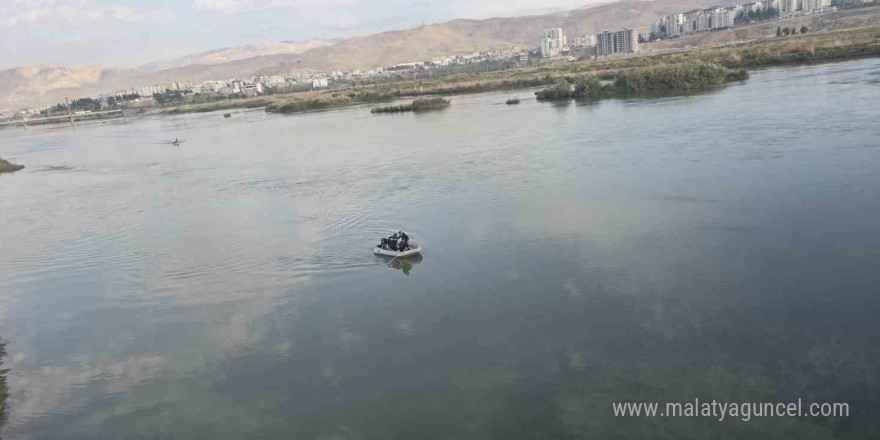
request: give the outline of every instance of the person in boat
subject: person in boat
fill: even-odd
[[[179,144],[180,142],[178,138],[176,138],[171,142],[174,144]]]
[[[408,246],[409,237],[402,231],[398,231],[397,236],[398,234],[398,248],[402,251],[406,250]]]
[[[398,238],[399,238],[397,233],[392,234],[388,239],[390,250],[394,251],[398,251]]]

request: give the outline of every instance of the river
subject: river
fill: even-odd
[[[708,93],[648,99],[609,99],[592,104],[535,102],[529,90],[453,96],[450,109],[420,114],[371,115],[367,106],[288,116],[258,110],[113,120],[100,123],[0,130],[0,154],[27,169],[0,177],[0,337],[8,341],[9,419],[2,433],[8,439],[159,438],[435,439],[685,438],[870,438],[880,433],[880,105],[880,58],[753,71],[750,79]],[[689,402],[694,400],[726,402],[848,402],[848,417],[726,417],[614,417],[612,402]],[[422,259],[390,262],[370,253],[379,237],[405,229],[425,249]],[[509,96],[523,99],[520,105],[503,105]],[[163,142],[176,137],[187,140],[178,147]]]

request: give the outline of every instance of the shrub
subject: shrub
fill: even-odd
[[[602,93],[603,88],[598,78],[592,75],[578,77],[575,81],[574,91],[572,96],[577,99],[597,99]]]
[[[567,99],[573,96],[571,87],[567,82],[559,80],[553,85],[545,89],[535,92],[535,94],[538,100],[554,100]]]
[[[617,93],[626,94],[635,94],[647,92],[677,90],[688,90],[704,88],[723,84],[728,78],[731,71],[719,65],[701,61],[694,61],[685,63],[657,65],[640,68],[635,68],[623,71],[613,82],[613,88]],[[748,76],[743,70],[735,74],[738,80]]]
[[[450,105],[450,101],[445,99],[441,97],[432,97],[428,98],[417,98],[411,103],[413,111],[425,110],[448,107]]]
[[[371,113],[392,113],[414,111],[424,111],[448,107],[450,105],[450,101],[439,97],[432,97],[428,98],[417,98],[409,104],[405,104],[392,106],[372,108]]]

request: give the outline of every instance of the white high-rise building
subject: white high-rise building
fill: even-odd
[[[710,29],[720,29],[734,26],[734,20],[736,16],[736,10],[733,8],[727,8],[719,7],[711,10],[709,14],[710,22]]]
[[[564,46],[564,38],[561,27],[544,30],[541,46],[542,57],[549,58],[558,55]]]
[[[811,14],[823,12],[831,6],[830,0],[802,0],[802,11],[807,14]]]
[[[696,25],[695,31],[705,31],[711,29],[711,18],[710,11],[700,11],[697,16]]]
[[[799,4],[800,0],[780,0],[780,16],[791,16],[795,14],[799,9]]]
[[[597,35],[597,55],[599,56],[620,53],[630,53],[639,51],[638,35],[634,29],[624,28],[623,30],[612,32],[607,30],[602,33]]]
[[[587,35],[583,35],[579,36],[574,39],[574,47],[578,48],[581,47],[585,47],[596,46],[596,35],[592,34]]]
[[[681,13],[676,13],[666,17],[666,36],[671,38],[672,37],[676,37],[682,35],[682,25],[684,21],[684,15]]]

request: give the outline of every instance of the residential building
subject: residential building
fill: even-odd
[[[805,14],[812,14],[824,12],[830,8],[831,4],[830,0],[802,0],[802,9]]]
[[[721,29],[731,27],[734,25],[734,20],[736,16],[736,8],[725,8],[719,7],[711,10],[709,14],[710,22],[710,29]]]
[[[759,2],[761,6],[760,6],[762,11],[767,11],[771,9],[777,11],[777,14],[780,10],[780,0],[763,0]]]
[[[542,57],[547,58],[559,55],[564,45],[564,37],[561,28],[552,28],[544,31],[541,43],[541,51]]]
[[[697,14],[697,17],[695,27],[695,31],[699,32],[706,31],[711,29],[711,18],[710,11],[702,10]]]
[[[599,56],[623,53],[628,53],[637,52],[639,48],[638,36],[635,29],[625,28],[623,30],[615,31],[614,32],[606,30],[601,34],[597,34],[597,55]]]
[[[683,13],[684,20],[682,24],[682,34],[686,35],[698,31],[698,22],[700,17],[705,12],[699,9],[695,9],[690,11]]]
[[[682,28],[684,21],[684,14],[680,13],[676,13],[666,17],[666,36],[670,38],[675,37],[682,35]]]
[[[780,16],[791,16],[795,15],[798,10],[800,5],[798,4],[800,0],[780,0],[780,8],[779,10]]]
[[[576,37],[572,46],[576,48],[585,47],[596,46],[597,38],[593,33],[589,35],[583,35]]]

